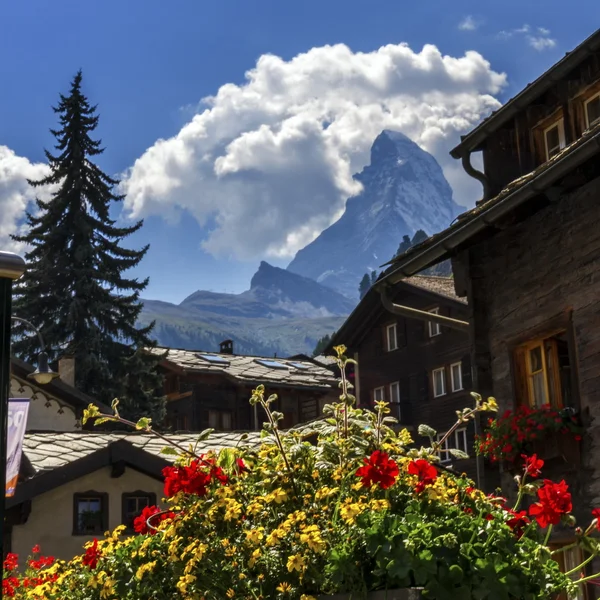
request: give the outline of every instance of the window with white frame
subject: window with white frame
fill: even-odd
[[[462,362],[457,362],[450,365],[451,383],[451,388],[452,392],[459,391],[463,389],[462,375]]]
[[[396,419],[400,420],[400,382],[394,382],[389,385],[389,389],[390,407],[392,414]]]
[[[446,384],[445,369],[443,366],[442,368],[434,369],[432,372],[432,379],[433,393],[434,397],[438,397],[442,396],[446,394]]]
[[[385,399],[385,391],[384,387],[379,387],[374,389],[373,394],[374,401],[384,401]]]
[[[580,548],[575,547],[567,549],[563,552],[564,570],[563,572],[569,572],[577,568],[583,561],[583,556]],[[585,600],[585,592],[584,585],[579,585],[576,594],[572,597],[576,600]],[[572,579],[576,580],[581,576],[577,571],[571,575]]]
[[[450,435],[444,442],[438,451],[439,456],[442,463],[450,462],[453,458],[450,450],[456,449],[468,454],[467,437],[466,428],[462,428],[455,431],[454,435]],[[442,433],[437,435],[437,442],[439,443],[443,439],[446,434]]]
[[[548,160],[561,151],[565,146],[565,142],[564,121],[561,119],[544,130],[544,140],[546,152],[546,159]]]
[[[441,334],[441,327],[440,323],[432,321],[428,322],[429,333],[429,337],[433,337]],[[439,308],[435,308],[428,311],[429,313],[439,315]]]
[[[396,350],[398,347],[397,332],[397,328],[396,323],[392,323],[386,327],[387,349],[388,352]]]
[[[585,102],[585,111],[587,126],[588,128],[600,122],[600,94],[598,94]]]

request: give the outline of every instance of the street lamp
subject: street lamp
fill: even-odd
[[[49,366],[47,353],[44,351],[45,345],[40,331],[29,321],[17,316],[11,316],[11,319],[19,321],[27,325],[37,334],[41,350],[38,356],[38,365],[35,371],[27,375],[28,379],[32,379],[37,383],[42,385],[50,383],[55,378],[59,377],[59,374],[51,370]]]

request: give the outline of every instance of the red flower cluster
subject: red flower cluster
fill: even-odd
[[[141,534],[155,534],[156,530],[148,526],[148,520],[154,515],[159,515],[151,520],[151,524],[155,529],[163,520],[172,519],[176,516],[173,512],[161,512],[160,508],[156,506],[151,506],[149,507],[145,507],[142,512],[134,521],[134,532]]]
[[[21,580],[12,574],[7,577],[3,578],[2,585],[2,591],[3,597],[14,597],[19,587],[28,588],[32,588],[56,579],[59,575],[45,575],[33,577],[25,577]],[[30,559],[28,563],[30,568],[37,570],[51,566],[55,561],[54,557],[49,557],[39,556],[39,559]],[[8,553],[3,563],[4,571],[10,573],[18,568],[18,555],[13,553]],[[40,553],[40,548],[37,544],[32,551],[34,555]]]
[[[199,459],[194,459],[188,466],[169,466],[164,468],[162,473],[165,478],[164,490],[167,497],[172,497],[180,491],[189,494],[194,494],[200,496],[204,496],[211,481],[216,480],[223,484],[228,483],[228,477],[220,467],[215,465],[214,459],[205,459],[202,457]]]
[[[595,520],[596,518],[596,527],[600,532],[600,509],[598,508],[596,508],[592,510],[592,516]]]
[[[544,466],[544,462],[542,459],[538,459],[536,453],[529,457],[523,453],[521,456],[524,462],[524,474],[533,478],[538,478],[541,474],[541,470]]]
[[[418,459],[408,464],[408,474],[417,475],[419,480],[414,490],[418,493],[423,491],[427,485],[433,484],[437,479],[437,472],[436,468],[424,459]]]
[[[514,411],[508,410],[500,417],[496,419],[489,419],[486,433],[476,437],[476,453],[489,457],[493,462],[502,460],[510,462],[514,462],[518,458],[522,448],[528,444],[544,438],[548,433],[557,432],[564,434],[571,433],[575,439],[580,440],[582,429],[578,424],[576,416],[566,416],[548,404],[538,408],[532,408],[528,406],[521,406]]]
[[[572,506],[571,495],[568,490],[568,486],[564,480],[556,484],[550,480],[544,480],[544,484],[537,492],[538,502],[529,507],[529,515],[535,518],[540,527],[544,528],[551,524],[556,525],[560,522],[562,515],[569,514],[572,510]]]
[[[356,471],[356,476],[361,478],[362,485],[370,487],[374,484],[379,484],[382,489],[386,489],[390,487],[394,484],[399,473],[399,469],[396,462],[389,458],[386,453],[376,450],[371,455],[368,459],[364,458],[364,465]]]
[[[87,566],[92,570],[96,568],[98,561],[101,556],[101,552],[98,547],[98,539],[94,538],[92,545],[87,548],[85,553],[82,559],[82,563]]]
[[[522,511],[516,512],[511,509],[506,509],[511,516],[506,522],[508,526],[512,529],[517,538],[520,539],[523,534],[525,529],[530,522],[526,511]]]

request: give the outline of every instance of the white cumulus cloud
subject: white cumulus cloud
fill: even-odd
[[[4,145],[0,145],[0,250],[9,251],[22,251],[21,245],[13,241],[10,236],[18,232],[29,203],[35,199],[36,195],[42,199],[47,199],[48,190],[35,190],[27,183],[27,179],[36,180],[47,175],[49,171],[47,165],[30,162],[27,158],[16,155],[14,151]]]
[[[446,153],[458,140],[458,134],[470,129],[499,104],[495,97],[505,83],[506,75],[495,72],[479,53],[470,51],[459,57],[443,55],[431,44],[416,53],[407,44],[387,45],[369,53],[354,52],[344,44],[314,48],[287,61],[275,55],[261,55],[254,68],[246,73],[244,84],[224,84],[215,95],[204,99],[195,115],[173,138],[157,140],[124,175],[125,207],[132,219],[153,214],[174,220],[184,209],[210,230],[202,246],[214,255],[253,259],[258,256],[290,257],[342,214],[346,198],[361,191],[351,176],[368,164],[371,143],[384,128],[400,130],[438,158],[454,188],[457,201],[469,206],[477,199],[478,187]]]

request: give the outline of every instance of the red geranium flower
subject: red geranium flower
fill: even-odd
[[[507,524],[513,531],[517,538],[521,538],[523,534],[525,528],[530,522],[527,516],[527,512],[523,510],[523,511],[516,512],[511,509],[506,510],[511,516],[511,518],[507,520]]]
[[[5,597],[15,597],[15,591],[19,586],[19,581],[16,577],[12,576],[2,580],[2,595]]]
[[[39,554],[41,550],[39,544],[36,544],[32,549],[32,553],[35,554]]]
[[[524,474],[534,478],[538,478],[541,474],[541,470],[544,465],[544,461],[537,458],[537,454],[534,454],[530,457],[524,454],[521,455],[524,461]]]
[[[188,494],[195,494],[199,496],[204,496],[207,491],[207,487],[211,480],[211,474],[201,470],[199,459],[195,459],[187,466],[169,466],[164,468],[162,473],[165,478],[164,490],[167,497],[172,497],[181,491]]]
[[[139,516],[134,519],[134,532],[141,534],[155,534],[156,530],[148,526],[148,519],[154,515],[156,515],[162,511],[158,506],[150,506],[144,508]],[[160,522],[169,519],[173,519],[175,515],[173,512],[163,513],[151,520],[151,525],[155,528],[157,528]]]
[[[7,553],[7,555],[4,561],[4,569],[8,571],[11,571],[17,568],[18,564],[18,555],[13,553]]]
[[[362,478],[362,484],[367,487],[377,483],[384,489],[391,487],[395,482],[399,472],[396,462],[390,459],[386,453],[376,450],[371,455],[368,459],[364,458],[364,465],[356,471],[356,476]]]
[[[596,509],[592,509],[592,517],[597,520],[596,521],[596,527],[600,532],[600,508],[594,508]]]
[[[98,560],[101,556],[101,553],[98,547],[98,539],[94,538],[92,545],[87,548],[85,553],[82,559],[82,563],[87,566],[91,569],[95,569],[97,565]]]
[[[535,518],[540,527],[544,528],[551,524],[555,525],[560,522],[562,515],[569,513],[572,509],[571,495],[568,491],[568,486],[564,480],[558,483],[555,483],[549,480],[544,480],[544,485],[536,492],[540,501],[532,505],[529,509],[529,515]]]
[[[437,471],[434,466],[424,459],[419,459],[408,464],[408,473],[414,475],[418,476],[419,480],[414,490],[419,493],[428,485],[433,484],[437,478]]]

